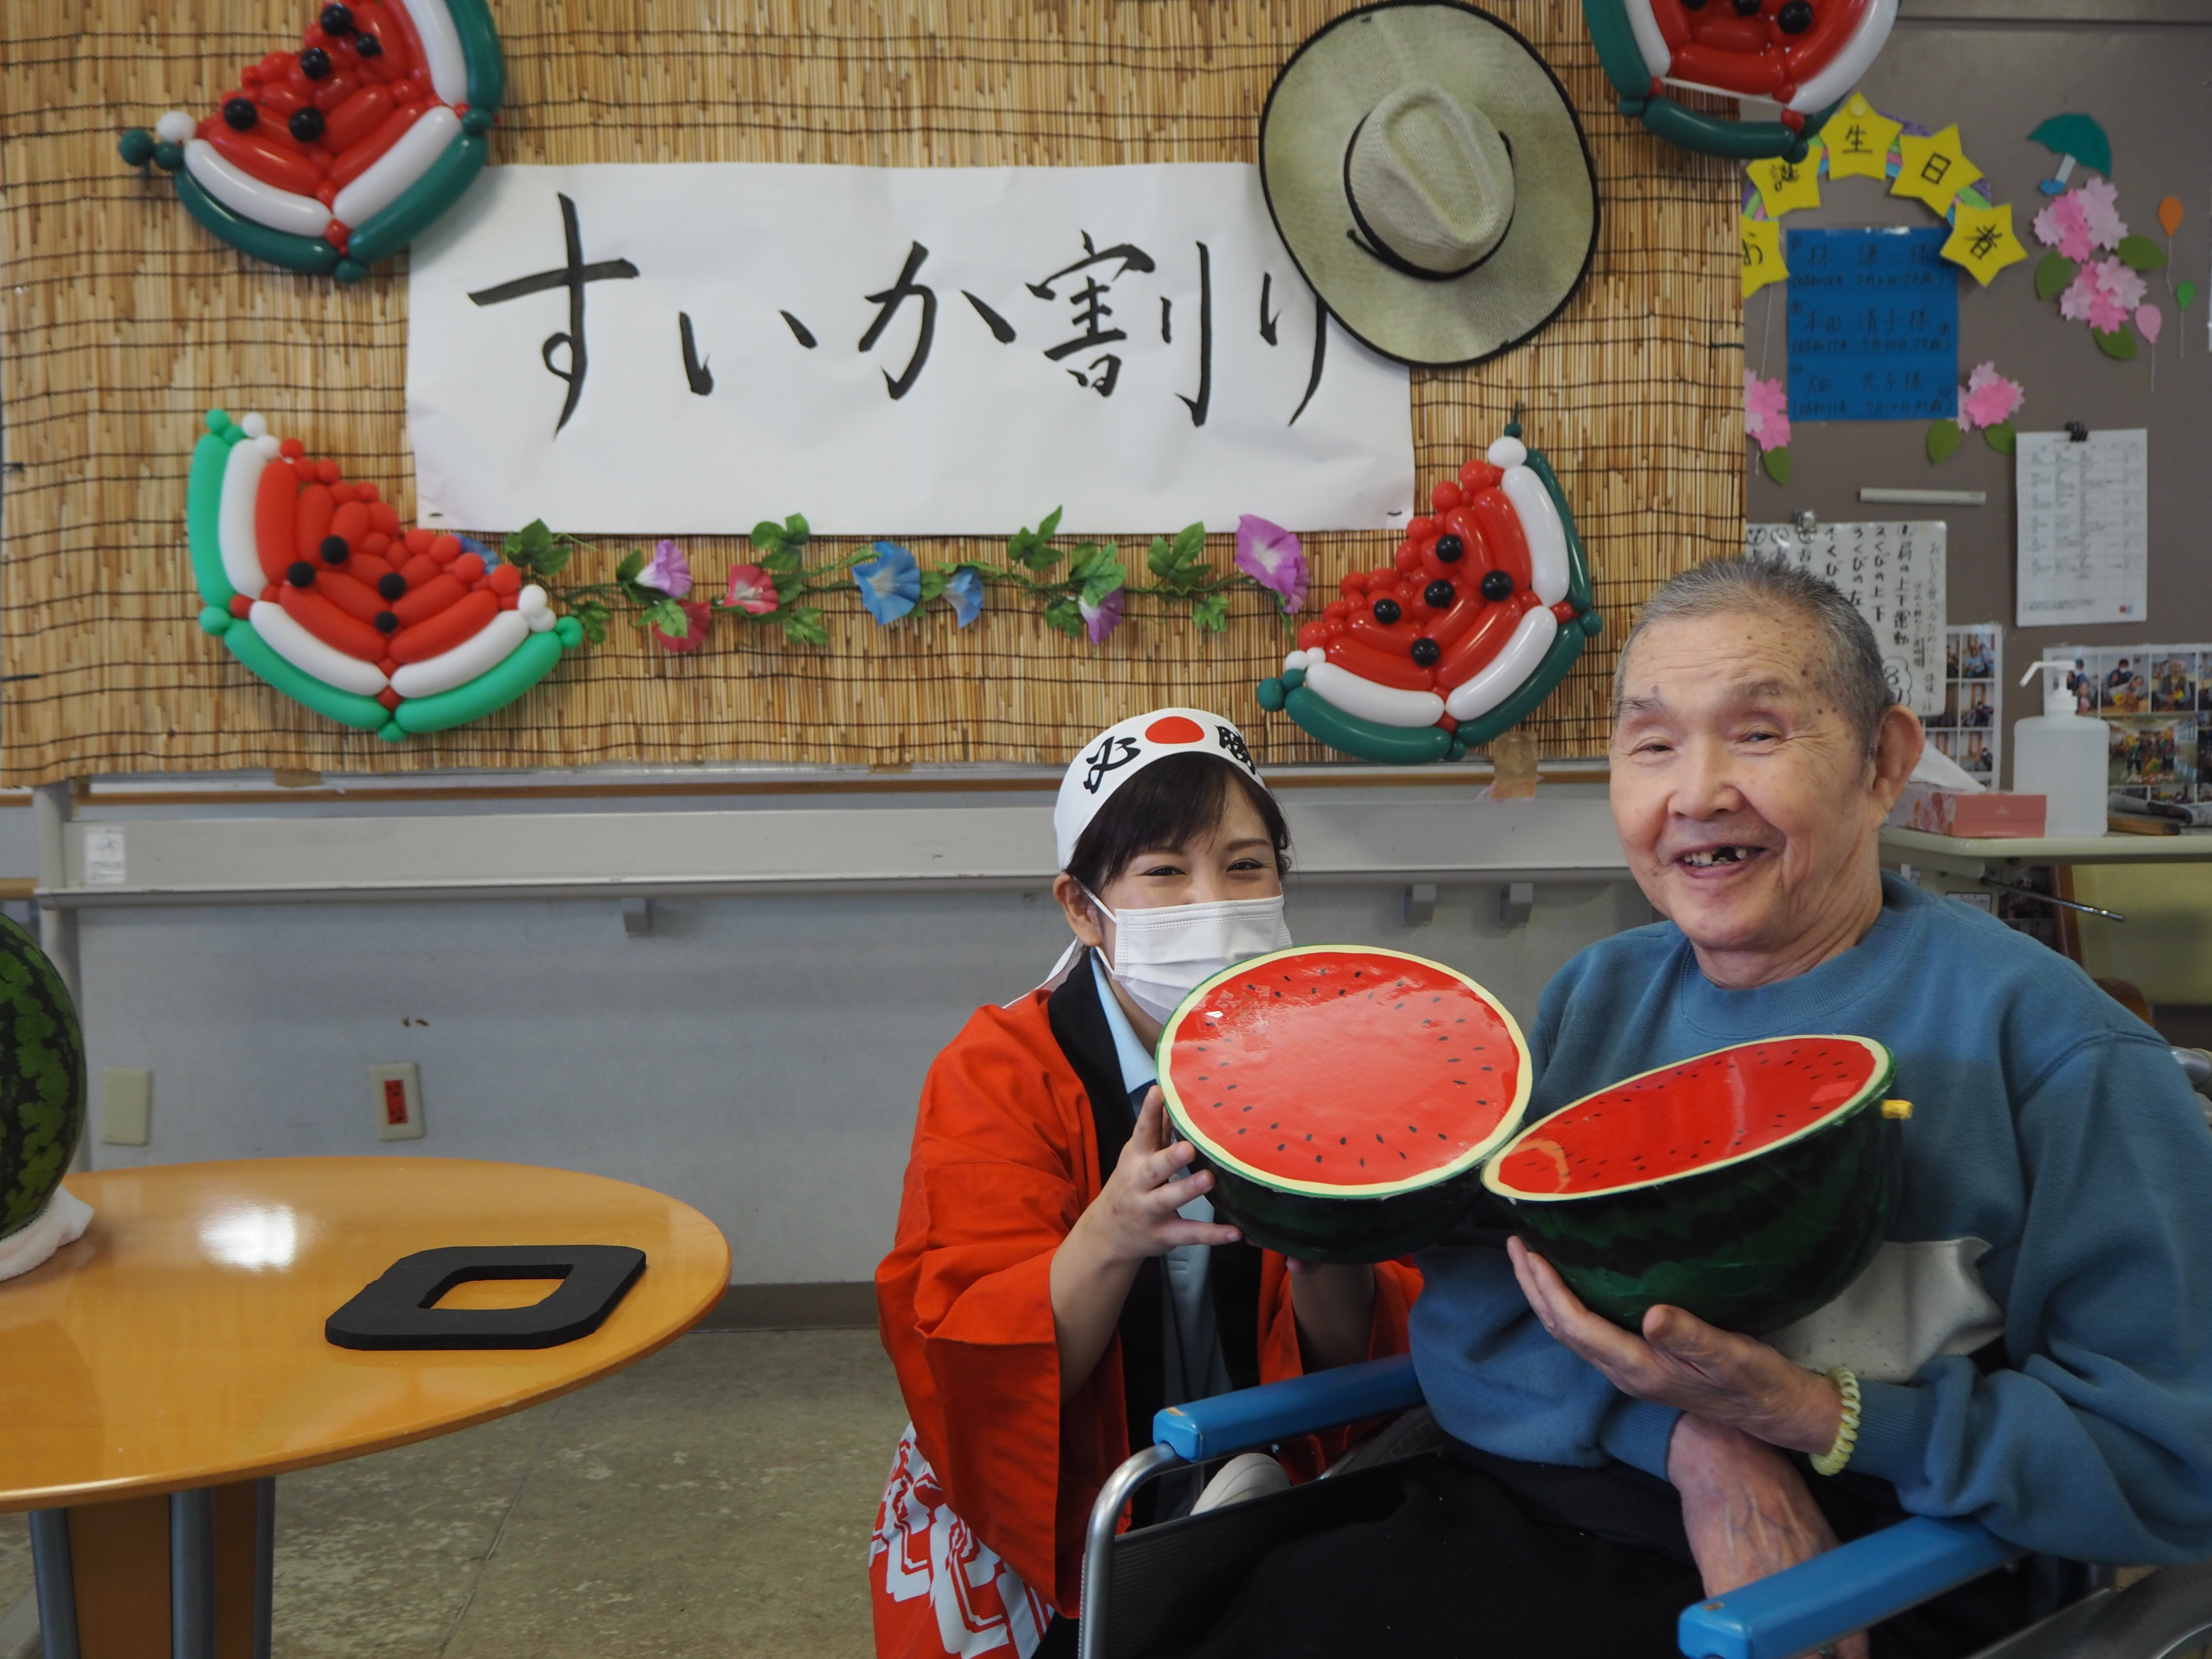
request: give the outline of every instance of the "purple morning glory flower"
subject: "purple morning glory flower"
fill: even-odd
[[[1095,607],[1086,602],[1079,601],[1079,610],[1086,626],[1090,641],[1095,646],[1099,645],[1121,622],[1123,617],[1124,591],[1117,588],[1109,593]]]
[[[921,600],[920,569],[911,552],[901,545],[879,540],[872,544],[878,557],[854,566],[854,575],[864,605],[879,625],[887,625],[910,612]]]
[[[984,607],[985,592],[981,573],[975,567],[963,565],[955,569],[947,578],[943,592],[954,608],[957,626],[964,628],[977,619]]]
[[[1308,593],[1310,571],[1297,535],[1260,517],[1242,514],[1237,532],[1235,562],[1239,570],[1279,597],[1284,614],[1295,614],[1302,609]]]
[[[640,585],[655,589],[672,598],[681,599],[691,589],[693,580],[686,557],[675,541],[664,538],[656,543],[651,560],[635,579]]]

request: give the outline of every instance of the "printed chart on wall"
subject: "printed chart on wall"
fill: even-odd
[[[2017,532],[2016,626],[2146,621],[2148,544],[2148,431],[2138,428],[2088,433],[2084,439],[2063,432],[2018,434],[2016,458]]]
[[[1925,719],[1928,742],[1968,772],[1994,787],[2002,772],[2003,667],[2002,625],[1994,623],[1946,628],[1943,708]]]
[[[2212,642],[2092,649],[2059,647],[2050,654],[2071,656],[2077,666],[2076,690],[2078,712],[2102,719],[2108,728],[2108,782],[2112,789],[2153,800],[2178,803],[2212,800],[2212,779],[2208,779],[2199,735],[2212,725]]]
[[[1790,523],[1747,526],[1746,553],[1775,552],[1830,580],[1846,594],[1875,631],[1893,696],[1925,718],[1942,714],[1946,697],[1946,525],[1942,521],[1820,524],[1806,534]]]

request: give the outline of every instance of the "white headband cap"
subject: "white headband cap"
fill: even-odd
[[[1071,861],[1079,839],[1109,797],[1144,768],[1155,762],[1185,753],[1214,754],[1232,763],[1263,788],[1267,787],[1251,758],[1243,734],[1231,721],[1203,710],[1167,707],[1123,720],[1089,741],[1066,770],[1053,815],[1059,866],[1064,870]]]

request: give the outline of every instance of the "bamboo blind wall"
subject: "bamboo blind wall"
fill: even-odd
[[[15,785],[91,773],[284,766],[359,772],[625,761],[1059,762],[1101,725],[1160,702],[1213,706],[1244,723],[1263,759],[1326,758],[1283,716],[1260,714],[1251,688],[1279,665],[1285,636],[1256,595],[1239,599],[1227,635],[1207,637],[1142,599],[1103,649],[1062,638],[1010,601],[963,632],[942,611],[879,630],[849,595],[830,603],[830,645],[810,650],[724,621],[703,651],[673,658],[621,624],[500,716],[402,746],[340,729],[258,683],[198,628],[183,525],[187,460],[205,408],[257,409],[413,514],[413,469],[403,419],[407,288],[404,255],[356,287],[285,274],[228,251],[189,220],[164,176],[142,179],[117,160],[115,136],[173,107],[206,111],[243,64],[297,37],[314,0],[0,0],[0,392],[7,463],[0,538],[0,781]],[[1343,0],[494,0],[512,88],[493,137],[493,163],[732,161],[929,166],[1254,160],[1259,116],[1276,70]],[[1489,443],[1514,404],[1563,477],[1589,546],[1607,630],[1532,723],[1547,754],[1601,753],[1612,649],[1639,599],[1674,571],[1741,545],[1741,311],[1731,170],[1663,146],[1616,114],[1573,0],[1489,0],[1543,55],[1570,90],[1591,143],[1603,205],[1598,254],[1578,297],[1536,340],[1476,370],[1413,375],[1414,429],[1421,493]],[[1309,536],[1320,603],[1346,570],[1386,562],[1395,538],[1381,532]],[[718,590],[741,544],[703,537],[686,544],[704,591]],[[997,542],[911,539],[924,564],[1002,556]],[[607,542],[568,577],[595,580],[628,543]],[[1174,526],[1128,526],[1137,545]],[[805,505],[763,501],[763,517]]]

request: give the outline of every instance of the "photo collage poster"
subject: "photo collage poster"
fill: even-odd
[[[1996,623],[1947,627],[1945,630],[1945,688],[1942,710],[1925,719],[1928,742],[1990,788],[1997,788],[2002,774],[2002,628]]]
[[[2107,727],[2110,787],[2153,800],[2183,803],[2212,799],[2200,752],[2200,732],[2212,710],[2212,643],[2054,650],[2053,655],[2069,655],[2076,664],[2075,692],[2079,713],[2101,719]]]

